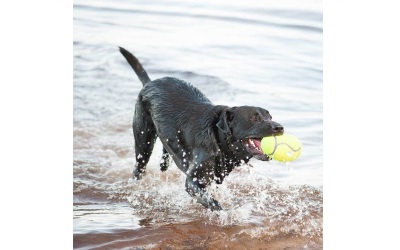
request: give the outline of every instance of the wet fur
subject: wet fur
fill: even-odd
[[[134,179],[141,179],[144,174],[157,137],[162,141],[163,149],[162,162],[160,166],[162,171],[168,170],[170,156],[181,171],[186,174],[186,191],[205,207],[214,210],[222,210],[221,204],[212,197],[206,191],[207,186],[213,181],[221,184],[224,179],[235,167],[248,162],[255,152],[249,152],[245,145],[249,138],[260,138],[270,135],[283,133],[283,126],[271,120],[272,118],[268,111],[262,108],[249,106],[231,107],[220,105],[215,105],[199,90],[188,82],[172,77],[166,77],[152,81],[138,60],[127,50],[120,48],[121,52],[140,79],[143,85],[136,102],[133,124],[133,130],[135,141],[136,164],[133,173]],[[257,154],[256,157],[261,160],[270,160],[266,155]]]

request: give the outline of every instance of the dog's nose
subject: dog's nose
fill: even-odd
[[[284,127],[281,125],[277,123],[273,125],[272,129],[274,133],[283,133],[284,131]]]

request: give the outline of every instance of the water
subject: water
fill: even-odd
[[[74,1],[74,140],[73,158],[74,192],[74,248],[81,249],[275,249],[321,249],[323,232],[322,126],[322,1],[301,0],[297,1],[282,0],[265,3],[254,1],[205,1],[197,2],[159,1],[155,2],[118,0],[114,1]],[[125,47],[137,56],[152,79],[168,76],[179,77],[192,83],[205,93],[214,104],[259,106],[270,110],[274,120],[284,125],[287,132],[296,135],[303,143],[303,152],[299,159],[289,164],[251,160],[249,164],[236,169],[227,177],[222,185],[213,185],[210,189],[226,210],[212,213],[193,201],[184,189],[184,175],[174,164],[163,174],[159,169],[162,145],[157,141],[146,175],[141,181],[132,181],[131,174],[134,163],[134,142],[131,127],[134,106],[141,84],[118,50],[118,46]]]

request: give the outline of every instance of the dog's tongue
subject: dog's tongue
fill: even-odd
[[[261,149],[261,142],[258,140],[253,140],[255,146],[259,149]]]

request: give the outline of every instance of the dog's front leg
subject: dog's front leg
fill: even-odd
[[[210,161],[207,161],[197,165],[197,164],[188,170],[187,175],[185,186],[186,186],[186,190],[189,194],[197,199],[197,202],[201,203],[204,207],[209,208],[213,211],[217,210],[222,210],[222,208],[218,201],[212,198],[212,196],[206,191],[206,187],[210,184],[213,179],[214,172]]]

